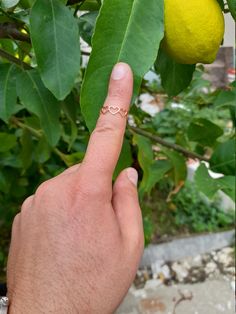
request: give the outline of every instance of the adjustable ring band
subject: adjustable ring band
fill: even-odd
[[[105,114],[109,112],[110,113],[113,115],[120,114],[120,116],[124,118],[128,115],[128,111],[124,109],[119,107],[120,106],[112,106],[108,105],[110,106],[103,106],[100,112],[100,113],[105,115]]]
[[[7,297],[0,297],[0,314],[7,314],[8,310],[9,301]]]

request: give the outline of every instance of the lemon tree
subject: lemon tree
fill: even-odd
[[[90,133],[93,129],[106,94],[109,75],[114,64],[120,61],[128,62],[134,71],[134,92],[131,113],[135,126],[128,126],[122,152],[114,176],[123,168],[133,164],[140,172],[140,199],[145,198],[163,178],[168,178],[172,183],[172,190],[176,193],[183,185],[187,177],[186,162],[189,158],[207,161],[213,171],[222,173],[222,178],[213,180],[203,162],[196,174],[197,187],[211,198],[218,190],[222,190],[233,198],[232,182],[235,170],[234,165],[234,134],[232,126],[233,117],[226,128],[217,117],[217,112],[225,112],[235,117],[235,83],[229,86],[228,90],[205,94],[202,90],[206,83],[201,78],[196,63],[206,63],[213,62],[224,35],[224,24],[222,12],[230,12],[235,19],[236,8],[235,0],[191,0],[187,1],[171,0],[0,0],[0,201],[0,221],[10,221],[24,198],[33,192],[40,182],[57,174],[67,167],[81,161],[84,155]],[[155,71],[161,78],[161,86],[151,87],[151,93],[159,92],[166,100],[166,109],[153,118],[141,110],[137,104],[137,96],[150,88],[143,76],[150,70]],[[182,101],[188,109],[179,115],[169,107],[173,101]],[[82,38],[92,48],[91,53],[81,43]],[[88,64],[83,61],[85,56],[90,58]]]

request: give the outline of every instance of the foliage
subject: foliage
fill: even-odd
[[[137,95],[142,78],[153,64],[161,41],[164,35],[164,5],[163,1],[149,0],[148,4],[143,11],[143,0],[130,0],[123,2],[116,0],[113,1],[105,1],[98,17],[92,43],[93,48],[82,89],[81,98],[82,111],[85,118],[86,123],[90,129],[94,128],[101,106],[105,99],[106,95],[108,78],[115,63],[121,61],[129,63],[132,68],[134,76],[134,95]],[[93,87],[93,93],[90,92]],[[120,12],[119,16],[116,15]]]
[[[210,201],[200,193],[192,183],[188,182],[187,183],[184,188],[173,198],[173,202],[174,208],[173,214],[175,218],[175,222],[178,227],[185,228],[189,231],[192,232],[216,231],[229,226],[234,226],[235,219],[233,210],[228,212],[224,212],[216,200]]]
[[[186,164],[187,159],[194,156],[202,160],[209,160],[211,169],[222,172],[225,176],[219,181],[211,179],[211,196],[221,188],[233,198],[232,188],[229,183],[235,171],[232,161],[234,157],[234,133],[232,125],[236,90],[234,83],[227,90],[211,92],[208,82],[202,79],[202,70],[193,66],[176,64],[170,57],[164,54],[160,47],[164,33],[163,14],[163,1],[149,0],[144,9],[142,0],[113,1],[79,0],[2,0],[0,10],[0,161],[0,223],[10,224],[24,198],[33,193],[41,182],[59,173],[69,166],[81,161],[85,152],[90,132],[93,128],[107,91],[108,78],[114,64],[119,61],[125,61],[131,64],[135,78],[134,94],[131,115],[136,128],[128,127],[125,142],[114,177],[123,168],[132,165],[140,172],[140,195],[141,201],[166,177],[173,181],[172,194],[176,193],[185,182],[187,173]],[[153,84],[155,89],[161,91],[165,100],[165,109],[153,118],[141,110],[135,98],[138,94],[151,88],[142,77],[150,68],[160,74],[162,86]],[[82,56],[89,54],[80,47],[80,37],[93,47],[88,67],[84,69]],[[209,175],[207,171],[201,171],[201,167],[196,178],[199,189],[206,193],[205,183]],[[228,10],[234,15],[234,1],[228,1],[221,9]],[[157,136],[159,140],[152,139],[149,134]],[[150,132],[144,135],[143,131]]]
[[[194,182],[187,180],[181,190],[170,198],[167,196],[171,193],[173,186],[173,182],[167,176],[158,183],[156,188],[150,194],[145,196],[142,205],[144,216],[145,239],[146,243],[160,243],[176,236],[184,236],[195,233],[212,232],[217,232],[233,228],[235,224],[235,214],[233,206],[225,211],[222,207],[222,201],[219,195],[217,195],[212,199],[207,198],[198,188]]]

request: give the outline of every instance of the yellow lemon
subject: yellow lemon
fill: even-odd
[[[163,47],[172,58],[178,62],[184,64],[207,63],[212,63],[215,59],[224,35],[224,17],[217,0],[164,0],[165,8],[165,36],[163,42]]]

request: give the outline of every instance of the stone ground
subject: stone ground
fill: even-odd
[[[177,261],[167,262],[158,260],[147,267],[140,268],[136,276],[134,283],[124,301],[115,314],[156,314],[160,313],[165,314],[231,314],[235,313],[235,268],[234,249],[230,247],[225,248],[200,255],[185,258]]]
[[[136,290],[133,286],[130,290],[123,303],[117,311],[116,314],[223,314],[234,314],[235,312],[234,294],[229,282],[227,282],[224,278],[222,278],[211,280],[209,278],[205,283],[189,284],[180,284],[169,287],[162,285],[154,287],[152,282],[152,287],[139,290]]]

